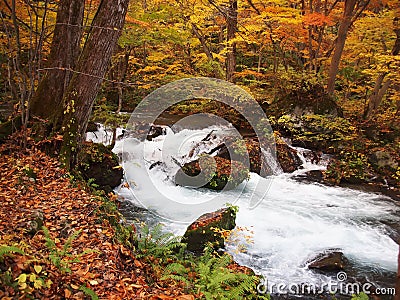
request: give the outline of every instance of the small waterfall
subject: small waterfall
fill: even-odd
[[[261,148],[262,156],[264,160],[264,163],[271,169],[272,175],[278,175],[283,173],[283,171],[279,163],[276,158],[276,154],[272,153],[270,149],[267,149]]]

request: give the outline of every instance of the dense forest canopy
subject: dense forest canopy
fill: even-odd
[[[50,1],[4,0],[0,3],[1,13],[1,101],[7,106],[16,104],[15,108],[22,116],[22,123],[44,121],[48,126],[43,135],[58,133],[64,134],[64,155],[74,157],[87,125],[76,126],[71,123],[86,123],[94,103],[97,115],[103,112],[132,111],[137,103],[158,87],[175,80],[187,77],[205,76],[229,80],[251,92],[265,110],[274,101],[297,95],[298,102],[305,102],[312,98],[329,97],[342,107],[346,120],[376,122],[380,130],[393,131],[400,112],[399,59],[400,37],[400,5],[398,0],[324,0],[297,1],[215,0],[162,1],[158,0],[131,1],[126,12],[117,16],[101,12],[108,4],[110,8],[119,6],[107,1],[83,1],[72,0]],[[397,152],[396,143],[391,143],[391,152]],[[78,117],[77,107],[85,107]],[[76,136],[71,136],[67,131],[78,132]],[[186,111],[194,108],[188,104]]]

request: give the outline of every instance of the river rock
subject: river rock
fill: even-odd
[[[324,174],[322,170],[311,170],[301,174],[297,175],[295,178],[296,180],[301,181],[310,182],[314,182],[323,183],[324,181]]]
[[[278,139],[276,144],[277,158],[278,161],[284,173],[291,173],[297,170],[301,167],[302,163],[302,162],[295,149],[291,148],[288,144]]]
[[[396,162],[393,158],[390,153],[389,153],[385,151],[379,150],[374,152],[369,156],[369,160],[371,164],[378,168],[385,168],[387,167],[395,170],[398,166],[398,162]]]
[[[241,161],[245,161],[246,159],[244,151],[246,151],[249,158],[250,171],[261,175],[261,169],[263,166],[263,173],[267,175],[271,175],[274,173],[266,163],[262,164],[262,156],[259,142],[257,138],[252,137],[250,138],[245,138],[239,141],[229,141],[215,147],[217,153],[216,155],[223,158],[230,159],[230,152],[235,154],[235,159]],[[294,171],[299,169],[302,164],[302,162],[295,149],[292,148],[279,138],[276,138],[276,158],[281,166],[283,172],[288,173],[294,172]]]
[[[204,187],[215,190],[226,190],[233,189],[249,177],[249,170],[241,162],[233,161],[219,157],[201,156],[200,158],[191,162],[184,164],[178,171],[175,176],[175,184],[188,187]]]
[[[346,264],[346,259],[343,254],[342,252],[334,250],[328,250],[324,252],[319,254],[314,258],[310,260],[307,264],[309,269],[314,269],[323,272],[332,272],[339,271],[344,269]]]
[[[196,221],[189,225],[182,239],[182,242],[186,243],[189,251],[200,254],[209,243],[216,249],[223,248],[224,246],[224,239],[220,230],[232,230],[236,226],[235,222],[236,216],[236,209],[233,207],[227,207],[214,212],[204,214],[197,219]]]
[[[92,143],[85,143],[79,157],[79,169],[86,180],[94,179],[94,184],[98,185],[99,188],[107,192],[111,192],[114,188],[120,184],[123,177],[123,171],[119,164],[118,156],[115,154],[108,148],[102,144]]]

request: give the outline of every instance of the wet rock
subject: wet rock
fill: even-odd
[[[260,144],[257,138],[245,138],[242,140],[228,140],[220,144],[209,152],[210,155],[216,153],[216,156],[230,160],[232,152],[235,161],[236,160],[245,164],[248,160],[250,171],[259,174],[261,173],[262,161],[261,153]]]
[[[85,143],[79,157],[79,169],[86,180],[94,180],[94,184],[98,185],[99,188],[107,192],[111,192],[116,187],[120,184],[123,177],[123,171],[119,164],[118,156],[108,148],[102,144],[90,143]]]
[[[291,173],[299,169],[302,164],[302,162],[299,156],[298,157],[297,151],[284,142],[278,139],[276,145],[277,155],[277,159],[280,164],[283,171],[283,172],[287,173]]]
[[[178,171],[175,176],[175,184],[188,187],[204,187],[215,190],[226,190],[233,189],[246,179],[248,179],[249,171],[241,162],[233,161],[220,157],[202,156],[199,159],[185,164]]]
[[[200,254],[209,243],[216,249],[223,248],[224,246],[224,239],[220,231],[225,230],[232,230],[236,226],[235,222],[236,216],[236,209],[233,207],[227,207],[219,210],[215,212],[203,214],[194,222],[188,227],[182,239],[182,242],[186,243],[189,251]]]
[[[323,183],[324,181],[324,176],[323,171],[319,170],[311,170],[296,176],[296,180],[301,181],[310,182],[314,182]]]
[[[236,160],[245,162],[247,159],[245,155],[245,150],[249,160],[250,172],[254,172],[260,175],[261,173],[272,176],[273,172],[267,164],[262,164],[262,154],[259,142],[257,138],[244,138],[243,140],[235,141],[229,141],[217,146],[215,149],[217,149],[217,156],[223,158],[230,159],[231,157],[230,153],[234,153]],[[302,164],[302,162],[295,149],[292,148],[283,141],[277,138],[276,149],[276,158],[281,166],[283,172],[288,173],[294,172],[294,171],[299,169]],[[262,173],[260,168],[264,168]]]
[[[374,152],[369,156],[369,160],[372,165],[377,168],[384,168],[388,167],[392,169],[396,169],[398,166],[398,162],[392,157],[390,153],[389,153],[385,151],[379,150]]]
[[[156,125],[152,125],[150,128],[149,132],[146,137],[146,138],[148,141],[152,141],[155,138],[161,135],[165,135],[166,133],[165,128],[161,126]]]
[[[335,250],[328,250],[316,256],[316,257],[307,262],[308,268],[311,269],[317,270],[323,272],[332,272],[339,271],[344,269],[346,265],[346,261],[347,261],[342,252]]]

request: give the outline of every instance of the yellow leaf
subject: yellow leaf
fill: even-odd
[[[42,270],[42,266],[36,265],[34,267],[35,272],[39,274]]]
[[[33,273],[29,275],[29,280],[30,282],[34,282],[36,279],[36,275]]]
[[[74,284],[69,285],[72,286],[70,287],[76,290],[79,289],[79,286],[78,286]]]
[[[19,275],[17,279],[19,284],[25,283],[27,278],[27,274],[23,273]]]
[[[53,283],[51,279],[48,279],[46,282],[46,288],[50,288],[52,284]]]
[[[34,287],[38,289],[39,289],[43,287],[43,282],[39,279],[38,279],[34,281]]]
[[[19,284],[19,289],[21,289],[22,290],[27,288],[27,284],[24,282]]]

